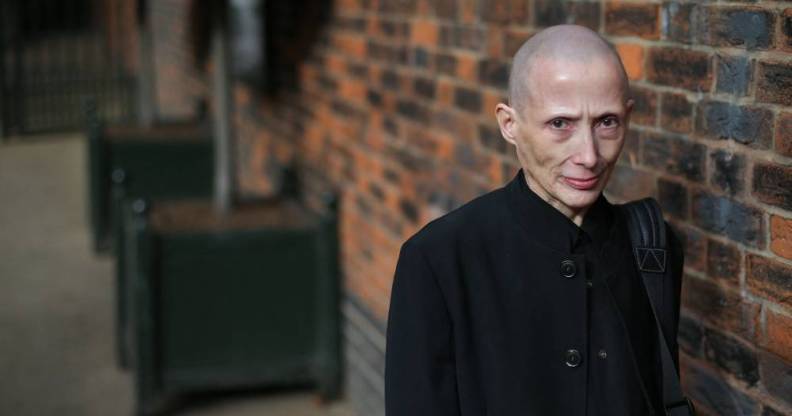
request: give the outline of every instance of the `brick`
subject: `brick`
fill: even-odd
[[[482,108],[482,100],[481,93],[477,90],[461,87],[456,87],[454,95],[454,103],[456,107],[474,113],[479,113]]]
[[[663,19],[667,24],[662,25],[663,31],[663,35],[669,40],[684,43],[691,43],[692,39],[692,34],[691,27],[696,27],[696,18],[698,14],[699,6],[695,4],[672,1],[670,2],[665,2],[662,7]]]
[[[644,74],[644,48],[639,44],[621,43],[616,45],[617,51],[621,59],[630,80],[639,80],[643,78]]]
[[[710,154],[711,177],[710,182],[715,188],[731,195],[739,194],[744,188],[745,168],[746,165],[745,157],[728,150],[716,150]]]
[[[771,218],[771,240],[770,249],[776,254],[787,259],[792,260],[792,219],[785,218],[774,214]]]
[[[508,155],[511,149],[510,144],[503,139],[499,129],[495,126],[492,126],[488,124],[479,124],[479,142],[484,148],[489,149],[499,154]]]
[[[680,349],[692,356],[697,357],[703,356],[703,342],[704,332],[702,326],[695,319],[683,314],[680,318],[678,330],[678,341]]]
[[[738,248],[730,244],[725,244],[709,238],[707,246],[707,275],[715,279],[721,280],[737,286],[739,285],[739,276],[741,269],[741,255]]]
[[[587,27],[595,32],[599,32],[600,26],[600,18],[599,20],[601,6],[599,2],[564,2],[567,9],[568,18],[571,18],[571,22],[575,24]]]
[[[711,58],[707,53],[685,49],[668,47],[649,48],[647,64],[647,78],[654,83],[696,91],[710,91],[712,82]]]
[[[399,203],[399,207],[401,212],[408,221],[412,223],[416,223],[419,218],[419,210],[415,203],[406,199],[401,199]]]
[[[792,317],[788,316],[768,310],[766,312],[766,321],[765,338],[762,345],[768,350],[788,361],[792,363]]]
[[[522,45],[531,37],[533,33],[527,30],[513,29],[507,29],[503,35],[503,55],[509,57],[513,57]]]
[[[781,37],[778,40],[778,45],[780,49],[787,51],[792,51],[792,7],[791,7],[784,10],[781,15],[780,28]]]
[[[792,62],[759,62],[757,72],[756,100],[762,102],[780,104],[788,106],[792,106],[792,69]]]
[[[635,101],[630,120],[633,123],[649,126],[653,126],[655,124],[657,108],[657,93],[649,89],[637,87],[633,87],[631,90],[632,97]]]
[[[460,25],[455,25],[451,26],[445,26],[441,29],[439,42],[439,46],[443,47],[465,49],[471,51],[479,51],[485,45],[486,35],[483,29],[474,26]]]
[[[383,87],[388,90],[399,91],[401,90],[401,86],[400,79],[399,75],[393,70],[386,69],[381,72],[380,77],[380,81]]]
[[[702,191],[693,195],[692,212],[694,223],[706,231],[725,236],[736,242],[742,243],[753,247],[762,248],[764,244],[763,224],[761,211],[726,197],[712,195]]]
[[[510,71],[509,65],[505,62],[493,59],[484,59],[479,62],[478,72],[479,76],[479,81],[487,85],[506,90],[508,86],[509,71]]]
[[[697,314],[701,319],[714,325],[719,329],[729,331],[750,341],[755,339],[758,325],[760,306],[741,297],[737,289],[731,289],[719,286],[713,282],[694,277],[686,277],[683,283],[683,306]]]
[[[663,178],[659,178],[657,183],[658,193],[658,201],[662,208],[664,213],[674,216],[680,219],[686,219],[688,212],[688,195],[687,188],[683,185],[675,181],[668,180]]]
[[[706,44],[714,46],[725,46],[744,47],[748,49],[767,49],[773,47],[776,21],[775,16],[770,10],[766,10],[756,7],[708,7],[705,14],[707,33],[702,39]]]
[[[742,96],[746,95],[752,78],[753,66],[752,60],[743,56],[734,57],[726,56],[720,56],[718,62],[716,88],[716,92],[733,94],[738,96]]]
[[[754,165],[753,176],[753,193],[759,200],[768,204],[775,205],[787,210],[792,210],[792,167],[779,165],[768,163],[758,163]]]
[[[452,19],[456,17],[458,12],[457,1],[455,0],[435,0],[430,3],[432,8],[435,15],[442,18],[447,18]]]
[[[608,196],[613,196],[622,201],[627,201],[639,199],[651,196],[655,193],[656,181],[654,175],[648,172],[624,165],[616,165],[608,182],[606,190]]]
[[[678,175],[694,181],[702,181],[704,177],[706,150],[704,145],[686,140],[652,134],[647,134],[644,138],[643,161],[645,165],[673,175]]]
[[[389,0],[385,1],[379,2],[380,11],[387,13],[402,14],[414,14],[416,11],[416,7],[419,0]]]
[[[565,2],[561,2],[556,0],[534,0],[534,11],[536,26],[541,27],[547,27],[566,23],[567,19],[567,11],[565,6]]]
[[[751,386],[755,385],[759,380],[759,368],[757,355],[748,345],[732,337],[723,334],[717,331],[709,329],[705,331],[705,355],[708,360],[712,362],[719,368],[731,374]]]
[[[780,303],[788,307],[792,306],[792,267],[771,259],[757,255],[748,255],[746,258],[746,282],[750,291],[754,293]]]
[[[683,390],[698,404],[712,410],[714,415],[751,415],[756,413],[757,405],[756,401],[730,385],[726,381],[720,374],[715,374],[709,370],[698,366],[689,366],[683,378]],[[697,407],[697,413],[703,413]]]
[[[664,93],[661,98],[661,126],[670,131],[678,133],[688,133],[692,131],[693,125],[692,113],[693,111],[693,104],[688,101],[687,97],[683,94],[669,93]]]
[[[455,56],[449,54],[439,53],[434,56],[434,63],[436,71],[442,74],[453,76],[456,74],[457,66],[457,60]]]
[[[480,14],[483,21],[494,23],[529,23],[530,14],[529,3],[521,0],[480,0]]]
[[[685,266],[698,271],[704,272],[706,269],[706,259],[707,239],[702,232],[699,231],[692,227],[680,227],[679,230],[683,232],[679,235],[683,240],[685,251]]]
[[[367,52],[367,47],[365,38],[351,34],[334,34],[334,45],[341,51],[348,55],[358,58],[364,58]]]
[[[645,4],[614,2],[607,2],[605,8],[605,32],[611,35],[622,36],[636,36],[649,39],[657,39],[659,36],[659,9],[657,4]]]
[[[412,63],[417,67],[427,69],[425,68],[429,68],[430,62],[429,57],[429,53],[423,48],[418,47],[413,50],[412,59]]]
[[[413,121],[421,123],[428,123],[429,117],[429,112],[427,108],[413,101],[401,99],[397,101],[397,108],[396,106],[397,113]]]
[[[792,397],[789,393],[792,389],[792,363],[781,358],[771,353],[760,353],[759,357],[760,371],[762,383],[766,391],[781,403],[785,403],[789,406],[792,406]]]
[[[696,133],[709,137],[725,140],[733,140],[739,143],[762,149],[769,148],[772,140],[772,130],[773,115],[771,111],[763,108],[735,105],[723,102],[713,101],[705,101],[699,104],[698,116],[696,122]]]
[[[438,42],[439,29],[436,23],[426,20],[414,20],[410,32],[410,43],[427,47],[435,47]]]
[[[418,96],[429,99],[434,99],[436,90],[436,84],[434,80],[430,78],[418,77],[413,80],[413,90]]]
[[[777,125],[775,129],[775,148],[776,152],[783,156],[792,157],[792,112],[780,113],[777,119]]]
[[[478,61],[475,57],[465,54],[457,55],[457,72],[456,74],[459,79],[470,82],[477,82],[477,71]]]

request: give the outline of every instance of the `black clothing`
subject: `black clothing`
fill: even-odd
[[[507,186],[487,194],[430,223],[403,245],[395,274],[387,333],[386,370],[386,412],[388,416],[637,415],[653,414],[661,407],[659,359],[656,349],[656,329],[645,290],[635,266],[625,222],[607,200],[600,195],[579,227],[529,189],[521,172]],[[674,278],[673,300],[678,311],[682,261],[681,246],[669,230],[669,268],[665,278]],[[676,339],[676,321],[670,338]]]

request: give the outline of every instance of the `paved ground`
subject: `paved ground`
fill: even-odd
[[[70,415],[107,416],[132,414],[132,387],[130,375],[116,368],[113,347],[113,308],[112,265],[110,257],[96,257],[90,250],[86,221],[83,141],[79,136],[35,138],[0,144],[0,378],[0,415],[27,416]],[[329,407],[318,405],[310,392],[281,392],[257,395],[217,396],[187,403],[174,413],[178,415],[209,416],[221,415],[312,416],[349,416],[350,412],[343,403]]]

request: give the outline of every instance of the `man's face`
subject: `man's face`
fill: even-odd
[[[498,117],[504,137],[516,147],[517,155],[532,190],[549,203],[571,218],[586,210],[595,201],[607,182],[624,143],[632,102],[625,102],[624,93],[619,70],[611,61],[596,61],[581,63],[553,60],[538,61],[526,80],[529,93],[522,104],[522,111],[505,106],[498,108]],[[515,117],[511,120],[507,117],[509,109]]]

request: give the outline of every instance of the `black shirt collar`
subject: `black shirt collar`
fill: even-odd
[[[614,224],[612,206],[601,193],[584,217],[582,226],[578,227],[575,223],[532,191],[526,181],[523,170],[521,168],[516,176],[506,187],[509,203],[512,210],[521,226],[527,230],[530,238],[534,239],[539,243],[549,246],[557,250],[570,253],[574,250],[575,246],[589,240],[599,244],[606,241]]]

